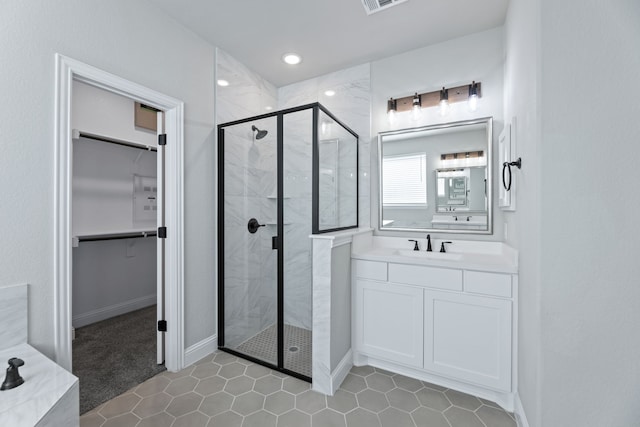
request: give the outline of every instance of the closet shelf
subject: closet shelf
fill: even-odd
[[[151,229],[118,230],[105,231],[101,232],[89,232],[75,235],[73,239],[79,242],[88,241],[109,240],[133,238],[155,236],[157,235],[157,230],[155,228]]]
[[[123,140],[107,136],[94,134],[76,129],[73,129],[72,135],[73,139],[78,139],[82,137],[104,142],[145,150],[150,151],[157,151],[157,147],[137,142]]]

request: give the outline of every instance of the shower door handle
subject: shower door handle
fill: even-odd
[[[272,236],[272,250],[274,250],[278,249],[278,236]]]
[[[266,225],[264,224],[259,224],[257,220],[255,218],[251,218],[248,223],[247,228],[248,230],[251,234],[256,233],[259,228],[259,227],[263,227]]]

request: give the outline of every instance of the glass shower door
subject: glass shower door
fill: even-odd
[[[219,199],[223,207],[219,212],[219,228],[224,234],[220,237],[224,243],[219,266],[223,271],[224,284],[222,289],[223,307],[221,311],[223,330],[223,347],[277,366],[277,295],[278,271],[277,267],[278,251],[273,249],[273,237],[277,235],[277,128],[276,116],[264,119],[227,126],[219,132],[219,141],[222,145],[219,157],[220,178],[224,192]]]
[[[306,109],[288,113],[283,116],[282,182],[283,186],[283,234],[282,335],[283,368],[306,377],[312,377],[312,241],[309,237],[312,233],[312,205],[313,189],[312,185],[313,165],[313,109]]]

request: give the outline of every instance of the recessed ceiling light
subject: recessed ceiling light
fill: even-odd
[[[270,106],[265,106],[265,110],[270,111],[274,108]]]
[[[295,53],[288,53],[282,56],[282,58],[284,62],[290,65],[295,65],[299,64],[302,60],[301,56]]]
[[[226,80],[222,79],[218,79],[217,82],[218,85],[224,87],[229,86],[229,82]]]
[[[333,90],[326,90],[324,93],[326,96],[331,97],[335,95],[337,93]]]

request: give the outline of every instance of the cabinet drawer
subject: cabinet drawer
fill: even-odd
[[[464,270],[464,288],[465,292],[510,298],[512,297],[512,286],[511,275],[505,274],[471,271]]]
[[[389,282],[426,286],[433,288],[462,291],[462,271],[452,269],[422,266],[413,265],[397,264],[389,263]]]
[[[360,260],[355,260],[354,265],[357,277],[375,280],[383,281],[387,281],[387,263],[383,262],[370,261]]]

